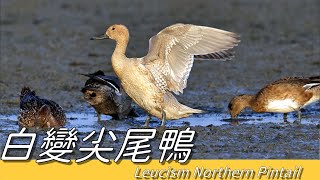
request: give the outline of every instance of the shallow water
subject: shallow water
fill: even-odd
[[[281,124],[285,125],[283,122],[283,115],[279,113],[264,113],[260,114],[254,113],[248,113],[242,114],[235,120],[231,119],[229,114],[223,113],[214,113],[213,112],[209,113],[190,116],[190,117],[177,120],[170,120],[166,121],[166,127],[170,128],[174,127],[189,126],[200,126],[204,127],[212,125],[215,126],[230,125],[249,124],[253,125],[269,123]],[[143,126],[145,122],[146,116],[141,116],[133,118],[129,118],[122,120],[113,120],[111,116],[103,115],[101,117],[102,120],[99,122],[95,113],[92,109],[89,109],[84,112],[70,112],[66,114],[68,120],[65,127],[69,129],[76,128],[80,132],[84,133],[89,132],[100,130],[102,127],[106,127],[111,130],[126,131],[131,128],[138,128]],[[319,124],[320,120],[320,114],[314,109],[303,112],[303,118],[301,122],[298,121],[295,113],[289,113],[288,118],[289,123],[299,123],[302,125],[309,125],[307,124],[315,125]],[[15,131],[19,128],[17,122],[17,115],[0,115],[0,123],[1,131]],[[159,119],[153,117],[150,122],[149,127],[154,128],[160,127],[161,123]]]

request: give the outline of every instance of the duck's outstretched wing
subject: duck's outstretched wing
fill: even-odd
[[[164,29],[154,36],[149,40],[149,53],[144,57],[143,61],[145,65],[151,72],[159,88],[164,91],[172,91],[177,94],[183,92],[183,90],[186,86],[189,75],[193,64],[194,58],[206,59],[223,60],[233,58],[233,52],[230,50],[239,43],[239,36],[234,33],[218,29],[207,27],[188,24],[175,24]]]

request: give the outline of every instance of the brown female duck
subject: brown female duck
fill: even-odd
[[[23,87],[21,91],[20,98],[20,114],[18,118],[19,125],[25,127],[50,128],[63,126],[66,122],[66,118],[65,114],[63,110],[58,104],[53,101],[45,99],[40,98],[36,96],[35,91],[31,91],[29,87]]]
[[[232,118],[236,118],[239,113],[244,109],[248,107],[257,112],[273,112],[284,113],[284,121],[287,122],[287,113],[294,111],[298,111],[298,119],[301,120],[301,109],[308,105],[312,103],[320,100],[320,76],[315,76],[313,77],[289,77],[278,80],[269,84],[260,90],[257,94],[253,95],[240,95],[233,98],[230,102],[228,107]]]

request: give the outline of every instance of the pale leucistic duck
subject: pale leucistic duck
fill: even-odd
[[[195,113],[201,113],[204,111],[191,108],[179,103],[175,97],[171,92],[178,94],[183,93],[183,89],[187,87],[187,81],[195,58],[198,59],[204,59],[223,60],[233,58],[233,52],[230,50],[239,43],[239,37],[234,33],[214,28],[187,24],[174,24],[164,29],[154,36],[149,41],[149,50],[147,55],[141,58],[128,58],[125,54],[129,39],[129,32],[126,26],[117,24],[109,27],[103,35],[91,39],[93,40],[112,39],[116,41],[116,46],[111,59],[113,68],[124,89],[133,100],[149,114],[147,118],[144,126],[148,126],[151,115],[163,120],[161,126],[165,127],[165,120],[172,120],[187,117]]]
[[[101,114],[110,115],[114,119],[122,119],[128,116],[137,116],[137,115],[132,107],[132,100],[126,93],[122,87],[117,77],[113,76],[107,76],[100,70],[96,72],[91,74],[81,74],[88,77],[89,77],[81,91],[84,95],[84,99],[94,108],[97,114],[98,120],[99,122],[101,119]]]
[[[233,98],[230,102],[228,107],[232,118],[236,118],[241,111],[247,107],[251,108],[255,112],[267,112],[284,113],[284,122],[287,122],[287,113],[295,111],[299,112],[298,113],[298,119],[301,120],[301,109],[308,105],[312,103],[320,100],[320,76],[316,76],[312,77],[289,77],[278,80],[269,84],[260,90],[257,94],[253,95],[240,95]]]
[[[20,114],[18,117],[18,121],[20,126],[26,127],[49,128],[53,128],[64,126],[66,122],[66,116],[61,106],[54,102],[55,101],[40,98],[36,95],[35,91],[30,91],[32,90],[28,87],[23,87],[21,91],[20,98]]]

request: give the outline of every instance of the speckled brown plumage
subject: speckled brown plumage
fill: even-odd
[[[300,109],[314,102],[319,101],[320,97],[320,76],[315,76],[311,77],[287,77],[273,82],[269,84],[260,90],[257,94],[253,95],[240,95],[233,98],[230,102],[228,107],[231,115],[234,119],[245,107],[250,107],[253,111],[258,112],[277,112],[284,113],[284,119],[286,122],[286,113],[294,111],[297,111],[299,119],[301,119],[301,114]]]
[[[21,91],[20,98],[20,114],[18,118],[19,125],[26,127],[27,127],[50,128],[63,126],[66,122],[66,117],[64,112],[62,108],[58,104],[53,101],[45,99],[42,99],[37,96],[36,97],[35,91],[30,91],[32,90],[28,87],[23,87]]]

